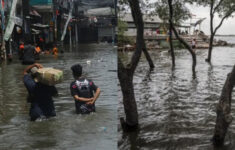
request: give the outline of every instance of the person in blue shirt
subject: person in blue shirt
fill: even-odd
[[[57,96],[58,94],[58,92],[55,86],[51,86],[40,83],[37,78],[37,70],[38,68],[42,68],[44,67],[40,64],[36,63],[34,64],[29,66],[25,68],[23,73],[24,75],[23,80],[25,87],[26,87],[28,92],[28,96],[27,101],[31,103],[30,111],[29,114],[32,122],[38,119],[39,118],[47,118],[56,116],[56,114],[54,104],[52,97],[53,96]]]
[[[82,76],[82,66],[78,64],[76,64],[71,67],[75,81],[74,81],[70,84],[70,88],[71,94],[73,97],[75,101],[75,103],[76,113],[81,114],[88,114],[92,112],[95,112],[95,103],[100,94],[100,88],[97,87],[94,83],[94,82]]]

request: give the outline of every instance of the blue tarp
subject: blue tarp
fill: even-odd
[[[52,4],[52,0],[30,0],[30,5],[51,5]]]

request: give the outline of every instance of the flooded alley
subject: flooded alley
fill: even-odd
[[[12,63],[2,63],[0,67],[0,145],[1,149],[9,150],[14,149],[67,149],[71,150],[84,149],[94,149],[98,150],[109,149],[116,149],[117,145],[117,92],[117,53],[115,48],[110,44],[81,44],[71,49],[65,49],[65,53],[60,53],[57,58],[51,55],[41,57],[39,61],[44,67],[53,67],[64,71],[64,79],[62,83],[56,85],[59,93],[58,97],[54,98],[57,116],[51,119],[38,122],[33,122],[29,121],[29,110],[30,104],[26,102],[27,92],[22,81],[23,77],[23,70],[26,66],[21,64],[18,58],[14,58]],[[70,83],[74,80],[70,68],[74,63],[80,63],[83,67],[83,71],[86,77],[93,80],[96,85],[101,89],[101,94],[96,103],[96,113],[89,115],[79,115],[75,114],[75,110],[74,101],[70,93]]]

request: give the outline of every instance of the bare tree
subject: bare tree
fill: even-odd
[[[196,55],[194,51],[193,51],[191,47],[183,38],[179,36],[178,32],[176,30],[172,21],[172,17],[170,20],[169,18],[169,22],[171,26],[171,28],[173,31],[176,37],[184,46],[190,53],[192,56],[193,64],[192,62],[192,67],[193,77],[197,76],[196,75],[196,70],[195,72],[196,64]],[[168,0],[169,10],[170,16],[174,15],[171,13],[173,13],[172,0]]]
[[[230,17],[232,17],[232,15],[235,11],[235,1],[233,0],[194,0],[197,1],[199,5],[202,5],[209,6],[210,10],[210,39],[209,43],[208,56],[206,60],[207,62],[211,62],[211,58],[213,46],[214,37],[216,34],[218,30],[222,25],[225,20]],[[214,24],[214,18],[215,14],[218,14],[221,19],[216,27]]]
[[[149,56],[149,51],[148,53],[147,48],[145,43],[144,41],[143,51],[147,61],[148,61],[148,62],[150,69],[153,69],[155,67],[150,55]],[[124,11],[122,12],[126,12],[126,6],[129,5],[128,1],[126,0],[121,0],[117,1],[119,2],[119,10]],[[144,1],[139,1],[139,2],[142,6],[142,7],[146,5]],[[140,10],[141,12],[141,7]],[[143,7],[142,9],[144,9]]]
[[[133,79],[134,73],[140,59],[142,51],[144,48],[144,39],[143,35],[144,27],[142,16],[142,15],[139,4],[139,0],[128,0],[129,5],[130,5],[132,16],[134,20],[137,29],[136,44],[136,49],[133,54],[130,63],[125,66],[122,61],[120,57],[118,59],[118,77],[120,82],[121,90],[123,95],[123,99],[124,109],[126,117],[126,120],[121,119],[122,127],[127,129],[128,130],[133,129],[137,129],[138,127],[138,114],[133,85]]]

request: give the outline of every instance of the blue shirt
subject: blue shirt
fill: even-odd
[[[52,101],[52,96],[54,96],[58,94],[57,89],[56,90],[55,86],[49,86],[44,84],[38,83],[36,83],[30,74],[25,74],[27,75],[24,75],[23,81],[28,91],[29,95],[32,99],[32,101],[46,104],[47,102]]]

